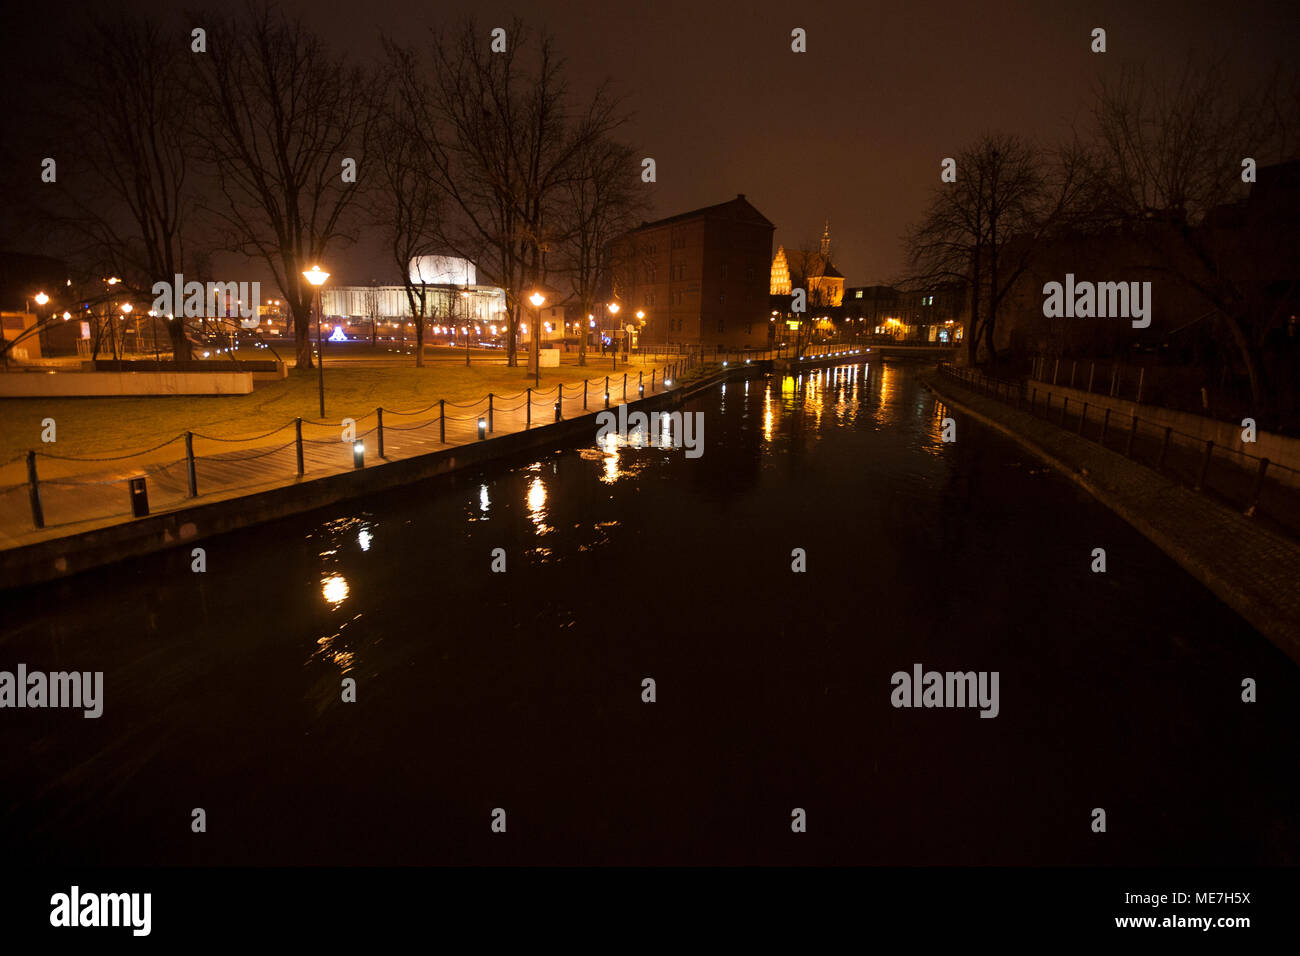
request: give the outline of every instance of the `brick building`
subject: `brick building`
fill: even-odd
[[[645,346],[678,345],[746,347],[766,347],[768,340],[768,291],[774,226],[740,194],[734,200],[648,223],[614,241],[611,250],[610,300],[620,304],[619,322],[640,324],[639,341]]]

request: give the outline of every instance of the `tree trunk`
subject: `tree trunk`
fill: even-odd
[[[191,360],[192,355],[191,344],[185,333],[183,318],[178,316],[174,319],[168,320],[167,329],[172,345],[173,359],[178,362]]]
[[[415,364],[417,368],[423,368],[425,364],[424,347],[424,338],[425,324],[422,318],[417,318],[416,323],[416,360]]]
[[[294,319],[296,355],[295,369],[313,369],[311,334],[312,317],[310,303],[305,308],[299,303],[290,303]]]

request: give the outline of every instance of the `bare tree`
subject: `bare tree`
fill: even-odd
[[[613,240],[631,229],[649,206],[635,173],[636,163],[634,150],[603,135],[586,136],[579,132],[580,147],[574,158],[574,169],[567,182],[560,220],[559,271],[568,277],[574,298],[581,308],[583,332],[579,339],[579,365],[585,365],[588,333],[586,315],[593,314],[599,288],[611,276]]]
[[[990,133],[957,155],[957,182],[940,184],[934,191],[927,212],[905,239],[910,273],[905,284],[913,288],[957,281],[965,288],[970,300],[970,324],[965,337],[970,364],[976,363],[981,343],[992,361],[997,359],[995,336],[999,309],[1006,295],[1030,264],[1032,255],[1043,238],[1078,214],[1088,193],[1091,168],[1087,151],[1074,142],[1049,152],[1010,134]]]
[[[1267,389],[1261,373],[1260,343],[1280,318],[1275,299],[1258,294],[1260,260],[1277,261],[1277,250],[1295,250],[1295,222],[1267,222],[1267,234],[1252,235],[1261,223],[1237,222],[1226,228],[1209,220],[1245,194],[1242,157],[1252,157],[1259,166],[1295,157],[1294,130],[1300,126],[1300,88],[1294,72],[1277,71],[1266,86],[1235,93],[1222,61],[1207,64],[1189,60],[1176,76],[1154,75],[1139,67],[1126,67],[1116,81],[1100,83],[1094,112],[1103,165],[1102,174],[1109,213],[1142,240],[1149,254],[1148,269],[1168,275],[1201,295],[1213,309],[1213,320],[1231,343],[1249,381],[1255,411],[1264,412]],[[1294,260],[1272,278],[1294,274]]]
[[[431,54],[386,42],[409,134],[420,144],[448,210],[438,227],[439,244],[463,258],[476,258],[480,271],[505,290],[508,316],[508,364],[515,365],[520,317],[532,285],[546,281],[546,252],[559,236],[558,207],[579,164],[574,161],[590,138],[606,134],[620,122],[613,103],[602,87],[579,114],[572,112],[563,76],[563,65],[548,35],[533,37],[517,18],[508,29],[506,50],[493,53],[488,32],[471,20],[434,35]]]
[[[785,249],[792,289],[804,290],[806,310],[799,315],[797,332],[795,356],[802,356],[815,339],[821,318],[827,309],[837,306],[831,284],[827,281],[831,263],[830,256],[814,249],[814,243],[804,240],[797,249]]]
[[[391,97],[382,116],[378,130],[378,171],[373,208],[385,237],[391,260],[400,274],[416,334],[415,365],[424,367],[424,339],[427,322],[430,317],[429,282],[434,277],[414,274],[423,257],[437,251],[442,192],[437,185],[425,151],[402,115],[400,100]]]
[[[88,253],[105,272],[122,280],[119,290],[140,299],[153,299],[152,285],[159,280],[171,283],[186,264],[186,238],[195,225],[195,178],[189,161],[186,123],[193,110],[192,92],[183,81],[188,52],[156,22],[121,13],[111,16],[93,15],[76,41],[77,66],[67,100],[67,129],[78,145],[71,153],[84,174],[67,177],[73,185],[64,194],[70,207],[58,219],[88,240]],[[157,317],[166,324],[175,359],[188,360],[191,351],[183,316]]]
[[[353,238],[344,217],[358,194],[358,183],[343,180],[350,159],[361,177],[364,173],[364,154],[377,112],[374,82],[361,70],[335,55],[299,21],[252,2],[239,16],[209,15],[209,53],[194,60],[201,105],[193,125],[225,201],[216,210],[229,228],[232,248],[265,261],[293,315],[298,368],[311,367],[310,324],[314,290],[300,273],[323,260],[330,245]]]

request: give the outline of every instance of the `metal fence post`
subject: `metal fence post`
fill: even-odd
[[[1125,457],[1132,458],[1132,450],[1138,427],[1138,419],[1135,413],[1132,417],[1131,427],[1129,432],[1125,450]]]
[[[1260,462],[1251,496],[1250,503],[1244,514],[1249,517],[1253,517],[1256,511],[1262,492],[1266,471],[1271,461],[1267,458],[1262,458]]]
[[[588,410],[588,380],[584,379],[583,386],[583,409],[584,411]]]
[[[377,407],[377,432],[378,458],[384,458],[384,441],[383,418],[383,411],[382,407]]]
[[[494,397],[492,393],[489,393],[488,398],[488,416],[487,429],[490,434],[494,431]]]
[[[531,426],[531,407],[532,403],[531,394],[531,387],[526,389],[526,427]]]
[[[562,418],[563,408],[563,384],[562,382],[558,384],[557,402],[557,406],[559,413],[559,417],[556,419]]]
[[[1142,397],[1144,381],[1145,368],[1144,367],[1140,369],[1139,382],[1137,392],[1136,404],[1140,405],[1142,401]]]
[[[1214,445],[1213,440],[1207,440],[1203,459],[1195,490],[1200,491],[1206,487],[1206,482],[1208,475],[1208,470],[1211,462]]]
[[[296,443],[297,474],[300,478],[304,473],[304,453],[302,433],[302,420],[300,417],[295,419]]]
[[[1090,364],[1089,376],[1088,381],[1087,390],[1090,394],[1093,389],[1093,384],[1095,372],[1095,361]]]
[[[627,402],[627,392],[628,376],[626,371],[623,378],[623,402]]]
[[[1168,449],[1171,441],[1172,427],[1166,426],[1161,450],[1157,465],[1157,470],[1162,470],[1164,465]]]
[[[1059,425],[1060,427],[1064,427],[1068,409],[1069,397],[1065,396],[1063,400]]]
[[[196,468],[192,440],[193,436],[191,432],[187,431],[185,435],[186,459],[187,457],[188,486],[189,498],[197,497],[197,485]]]
[[[445,444],[445,400],[439,400],[439,440],[440,444]]]
[[[1104,412],[1100,435],[1099,434],[1098,443],[1104,446],[1105,439],[1111,410],[1108,406]]]
[[[1084,401],[1080,417],[1077,434],[1081,436],[1084,430],[1088,408],[1088,403]]]
[[[39,483],[37,475],[36,454],[34,450],[29,450],[27,457],[27,467],[30,503],[33,521],[36,529],[43,529],[45,525],[42,505],[39,492]]]

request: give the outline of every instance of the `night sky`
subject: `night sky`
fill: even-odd
[[[659,217],[723,201],[742,191],[777,227],[775,242],[797,245],[817,239],[829,215],[837,264],[851,285],[891,280],[902,268],[899,238],[920,213],[943,156],[952,155],[983,131],[998,128],[1051,143],[1088,122],[1088,90],[1100,76],[1115,75],[1126,60],[1176,67],[1190,54],[1225,54],[1245,83],[1296,50],[1297,14],[1288,3],[1157,2],[1019,3],[924,2],[889,5],[856,2],[748,3],[645,2],[417,3],[406,0],[286,0],[285,7],[302,10],[324,37],[364,58],[378,53],[381,30],[412,39],[426,26],[472,11],[488,29],[518,14],[554,33],[577,91],[608,77],[635,115],[626,137],[657,162],[658,183],[646,186]],[[7,119],[5,174],[7,196],[16,176],[38,177],[42,105],[52,69],[49,39],[78,17],[79,3],[45,3],[5,15],[6,57],[19,68],[19,96]],[[364,241],[332,262],[340,283],[392,279],[384,256]],[[11,250],[60,254],[42,246],[40,229],[29,235],[6,214],[3,246]],[[1090,30],[1099,25],[1107,29],[1108,53],[1090,53]],[[790,31],[798,25],[808,33],[808,53],[790,52]],[[176,3],[140,1],[131,9],[166,10]]]

